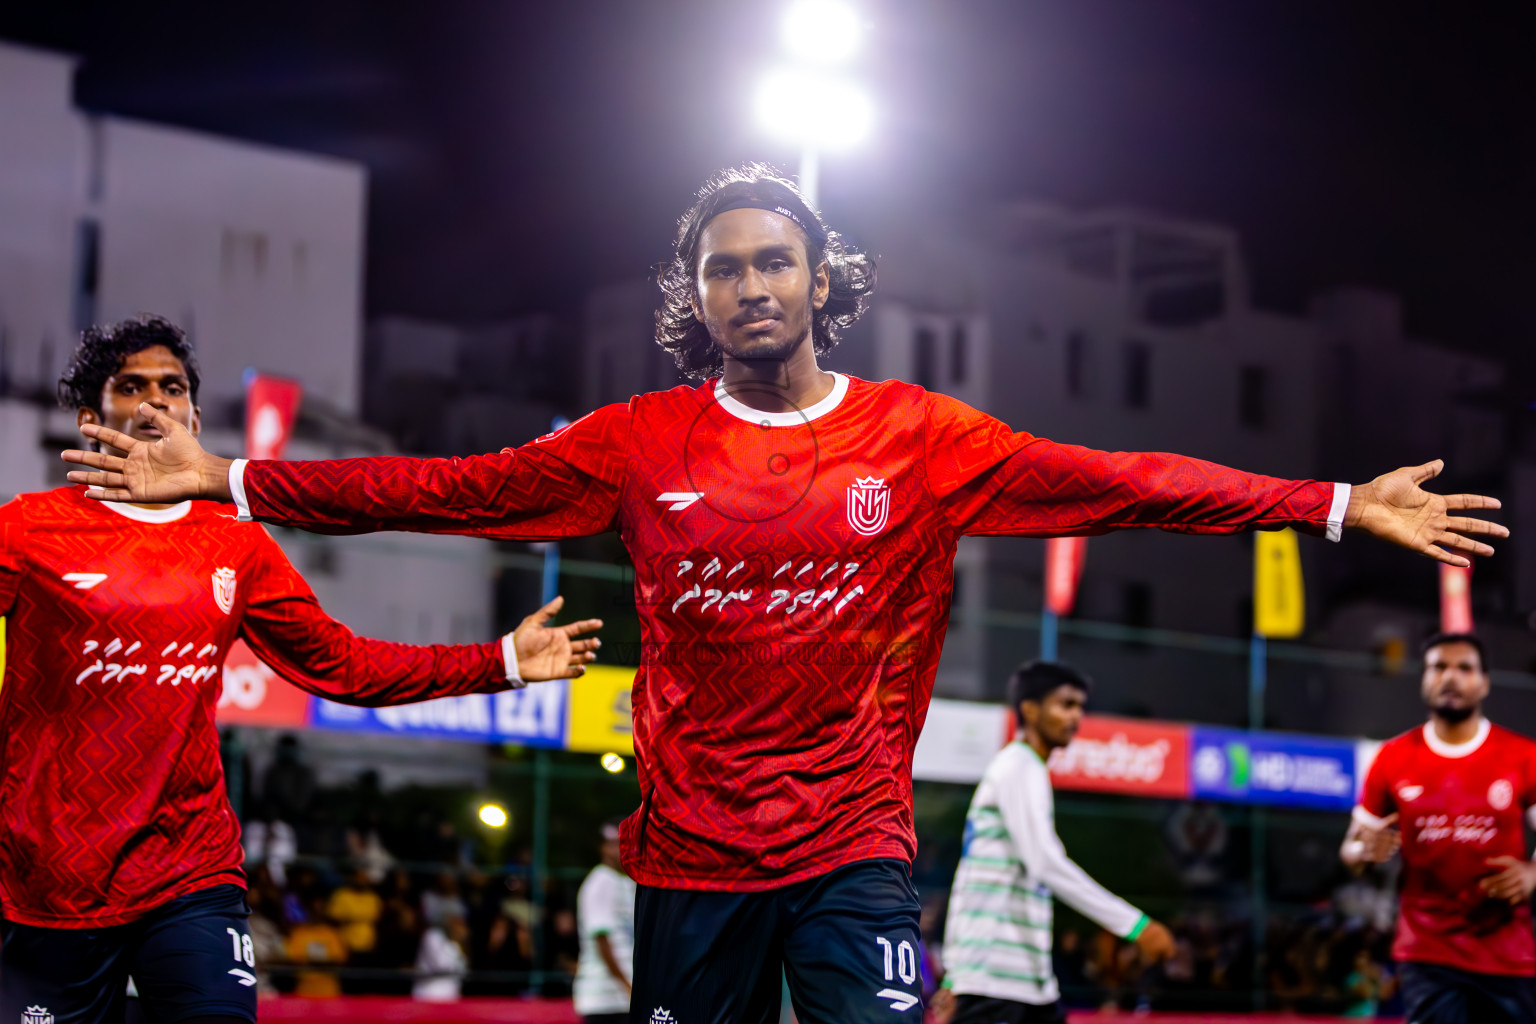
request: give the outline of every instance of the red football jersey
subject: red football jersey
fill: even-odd
[[[180,895],[220,883],[242,884],[240,830],[226,797],[214,717],[224,657],[237,636],[286,680],[333,700],[374,706],[508,687],[499,645],[418,647],[359,638],[323,613],[309,587],[261,526],[238,522],[229,506],[189,502],[161,511],[89,501],[77,487],[20,496],[0,508],[0,611],[7,623],[7,657],[0,697],[0,916],[27,925],[78,928],[123,924]]]
[[[764,414],[710,384],[643,395],[599,411],[514,451],[455,460],[384,459],[238,464],[230,476],[238,504],[258,518],[330,532],[394,529],[457,532],[539,541],[617,530],[633,561],[644,645],[633,690],[634,736],[642,803],[622,829],[625,869],[640,884],[673,888],[755,890],[790,884],[860,859],[914,857],[910,762],[927,710],[949,612],[956,540],[963,534],[1047,536],[1138,526],[1213,533],[1292,526],[1322,533],[1337,495],[1333,485],[1275,480],[1172,455],[1101,453],[1020,434],[953,399],[896,381],[869,383],[837,374],[831,395],[806,410]]]
[[[1536,800],[1536,742],[1484,721],[1476,739],[1454,747],[1438,739],[1429,723],[1383,744],[1368,773],[1355,818],[1369,824],[1398,812],[1404,865],[1400,909],[1393,950],[1395,959],[1442,965],[1479,973],[1528,976],[1536,972],[1536,951],[1530,906],[1486,898],[1476,883],[1497,871],[1486,860],[1499,856],[1527,857],[1525,817]]]

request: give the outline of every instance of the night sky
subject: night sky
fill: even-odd
[[[1525,34],[1502,7],[1171,0],[863,0],[871,31],[855,72],[878,96],[879,124],[867,145],[824,162],[822,204],[834,225],[876,243],[887,218],[938,215],[991,199],[1032,198],[1079,204],[1124,204],[1233,224],[1243,233],[1259,302],[1299,310],[1312,290],[1339,284],[1379,285],[1405,295],[1410,330],[1464,349],[1499,353],[1534,370],[1536,255],[1536,69]],[[667,0],[521,4],[509,0],[228,4],[53,3],[5,5],[0,37],[81,54],[77,100],[83,107],[359,160],[371,169],[368,311],[474,321],[534,310],[574,311],[586,287],[639,275],[665,255],[673,222],[702,178],[718,166],[756,157],[794,169],[794,152],[763,137],[750,109],[753,81],[779,57],[779,4]]]

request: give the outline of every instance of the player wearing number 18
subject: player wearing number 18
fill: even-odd
[[[544,625],[559,604],[547,606],[498,643],[412,646],[361,638],[323,613],[310,589],[265,531],[215,504],[101,504],[70,487],[19,497],[0,508],[0,614],[6,617],[8,648],[0,707],[0,1022],[43,1019],[89,1024],[120,1021],[130,973],[150,1019],[165,1023],[254,1020],[256,1003],[238,823],[226,797],[214,720],[224,657],[237,637],[292,684],[335,701],[364,705],[402,704],[443,695],[496,692],[530,681],[579,675],[598,641],[577,637],[600,624]],[[197,365],[180,330],[151,317],[86,331],[59,389],[81,423],[100,423],[139,441],[160,437],[150,415],[195,435],[199,426]]]

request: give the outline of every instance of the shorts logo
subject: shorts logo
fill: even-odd
[[[21,1024],[54,1024],[54,1016],[44,1007],[28,1006],[21,1016]]]
[[[868,537],[876,536],[886,528],[890,501],[890,488],[884,479],[871,477],[857,478],[855,483],[847,488],[846,519],[856,533]]]
[[[236,591],[236,575],[234,570],[226,567],[222,567],[215,570],[212,576],[212,587],[215,600],[221,611],[227,615],[232,613]]]
[[[650,1019],[650,1024],[676,1024],[677,1019],[667,1010],[663,1008],[656,1008],[652,1013]]]
[[[1493,809],[1501,811],[1507,809],[1513,801],[1513,785],[1506,779],[1501,779],[1496,781],[1490,786],[1487,797],[1490,805]]]

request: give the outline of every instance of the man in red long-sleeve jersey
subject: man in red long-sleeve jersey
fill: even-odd
[[[1536,741],[1493,725],[1481,712],[1490,687],[1483,644],[1471,634],[1438,634],[1425,643],[1422,693],[1431,713],[1424,725],[1385,742],[1372,764],[1340,854],[1354,871],[1403,852],[1403,880],[1393,956],[1401,965],[1401,987],[1412,1024],[1528,1024],[1536,1019],[1536,948],[1529,901],[1536,886],[1536,866],[1529,857],[1526,823],[1536,817]]]
[[[374,459],[303,463],[232,463],[207,455],[182,431],[114,457],[72,451],[73,478],[101,497],[232,498],[246,516],[330,533],[404,528],[540,541],[617,530],[633,559],[645,647],[632,698],[641,805],[622,828],[623,866],[638,885],[631,1020],[691,1024],[772,1020],[778,1012],[781,965],[802,1022],[918,1020],[918,902],[908,875],[914,853],[910,762],[929,702],[950,606],[955,542],[964,534],[1048,536],[1143,526],[1207,534],[1289,526],[1334,537],[1350,524],[1456,564],[1491,549],[1467,534],[1503,535],[1503,528],[1449,515],[1451,509],[1497,507],[1490,498],[1433,496],[1418,488],[1439,466],[1397,471],[1361,487],[1260,477],[1169,454],[1101,453],[1025,435],[952,399],[897,381],[870,383],[820,369],[817,361],[863,310],[876,281],[873,263],[829,230],[790,183],[754,166],[713,179],[681,221],[673,260],[663,271],[657,339],[703,386],[635,396],[513,451],[457,460]]]
[[[286,680],[332,700],[363,705],[396,704],[455,694],[495,692],[530,681],[579,675],[597,640],[577,638],[597,622],[548,628],[552,603],[496,644],[411,646],[361,638],[323,612],[311,591],[261,525],[237,522],[232,509],[201,503],[102,504],[69,487],[19,497],[0,508],[0,611],[7,625],[7,656],[0,698],[0,1021],[58,1020],[81,1024],[110,1024],[123,1018],[127,976],[132,975],[150,1020],[169,1023],[255,1020],[255,977],[245,909],[240,829],[226,796],[214,719],[225,655],[239,637]],[[181,331],[163,319],[141,318],[86,331],[59,389],[82,423],[102,423],[130,442],[156,439],[171,426],[190,437],[198,431],[198,366]]]

